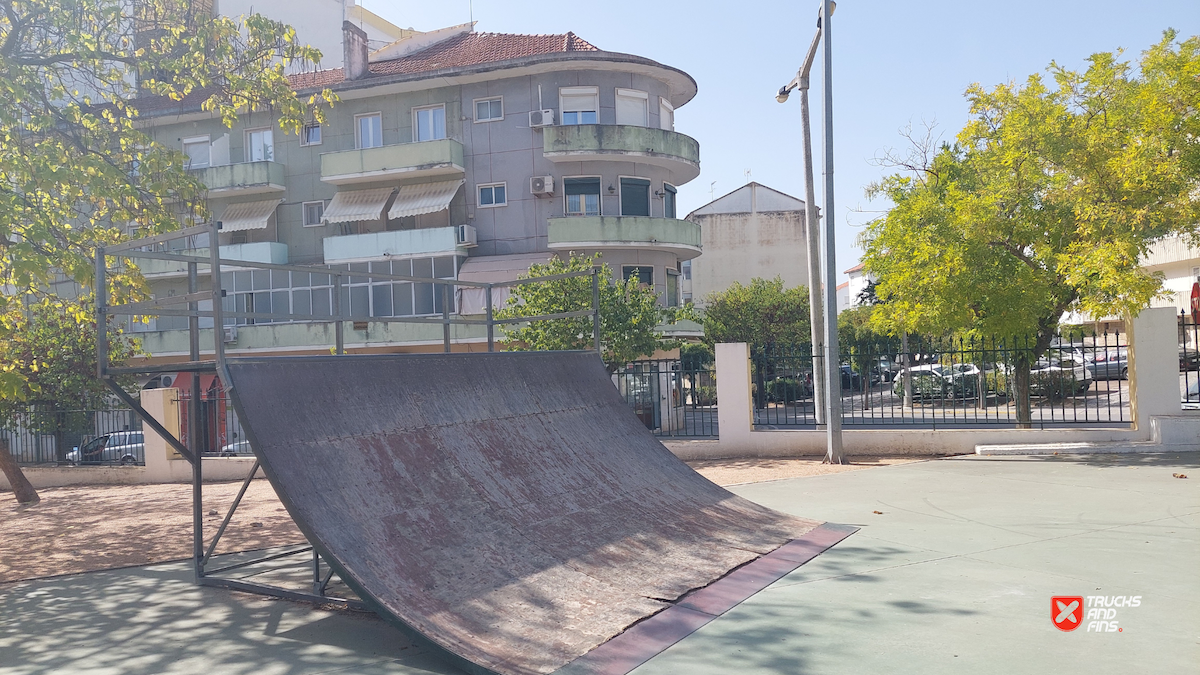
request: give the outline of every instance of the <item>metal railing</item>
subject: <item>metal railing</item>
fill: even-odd
[[[714,438],[718,436],[718,424],[715,367],[711,364],[686,364],[679,359],[637,361],[627,364],[613,374],[614,383],[639,418],[656,436],[678,438]]]
[[[77,410],[51,410],[34,405],[10,417],[6,428],[0,429],[0,437],[8,442],[10,452],[19,464],[27,466],[68,464],[84,466],[95,465],[143,465],[145,460],[141,421],[133,410],[116,408]]]
[[[900,341],[842,349],[841,378],[843,425],[866,427],[909,426],[919,427],[1019,425],[1019,411],[1027,405],[1029,425],[1036,428],[1071,426],[1124,425],[1131,423],[1128,384],[1128,346],[1123,335],[1062,335],[1044,354],[1036,355],[1033,339],[948,340],[910,339],[906,350]],[[755,424],[761,427],[816,427],[812,381],[814,358],[806,346],[752,350],[752,363]],[[1025,393],[1017,385],[1022,360],[1029,365],[1029,387]]]
[[[1179,321],[1179,361],[1181,405],[1184,410],[1193,411],[1200,411],[1200,324],[1193,321],[1189,322],[1187,314],[1180,314]]]

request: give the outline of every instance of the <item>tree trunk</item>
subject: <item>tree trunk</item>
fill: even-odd
[[[35,489],[25,476],[10,451],[7,439],[0,439],[0,467],[13,489],[14,495],[18,503],[24,505],[31,505],[39,502],[40,498]]]
[[[1017,419],[1017,428],[1024,429],[1032,428],[1032,416],[1030,396],[1030,380],[1031,360],[1028,354],[1023,353],[1018,356],[1015,366],[1015,384],[1014,388]]]

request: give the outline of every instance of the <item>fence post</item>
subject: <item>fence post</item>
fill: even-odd
[[[1177,331],[1177,319],[1172,307],[1142,309],[1139,315],[1128,322],[1129,356],[1129,385],[1131,410],[1135,428],[1141,431],[1149,431],[1151,416],[1177,414],[1181,412],[1179,385]]]
[[[750,435],[753,429],[753,409],[751,387],[750,351],[748,343],[720,343],[715,346],[719,438],[722,449],[726,451],[736,448],[748,448],[752,445]]]

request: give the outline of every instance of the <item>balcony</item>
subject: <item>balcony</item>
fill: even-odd
[[[218,253],[222,259],[277,264],[287,264],[289,260],[287,244],[275,242],[259,242],[221,246]],[[135,259],[144,276],[152,279],[187,275],[187,263],[183,262],[146,259]],[[208,248],[197,248],[170,252],[176,254],[198,257],[197,262],[208,263],[210,253]]]
[[[670,251],[683,260],[695,258],[701,254],[701,233],[700,226],[689,221],[675,219],[637,216],[598,216],[594,217],[574,217],[550,218],[548,228],[548,247],[553,250],[644,249]]]
[[[543,152],[545,157],[556,162],[610,160],[634,161],[666,168],[673,172],[675,184],[679,185],[693,180],[699,173],[699,147],[697,141],[683,134],[654,128],[624,125],[563,125],[543,128]]]
[[[193,170],[193,174],[197,176],[207,188],[210,197],[219,198],[275,192],[282,192],[285,188],[285,165],[271,161],[258,161],[245,163],[214,166]]]
[[[440,140],[325,153],[321,154],[321,181],[336,185],[376,182],[401,178],[405,179],[438,176],[460,177],[464,175],[463,145],[457,141],[450,139]]]
[[[377,260],[388,257],[404,257],[426,255],[467,255],[467,249],[458,239],[458,227],[439,227],[326,237],[323,242],[325,263],[330,264]]]

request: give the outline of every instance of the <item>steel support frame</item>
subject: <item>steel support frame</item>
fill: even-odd
[[[203,453],[199,445],[200,391],[199,377],[191,378],[187,415],[187,445],[151,415],[114,378],[119,375],[173,372],[212,373],[218,375],[229,392],[233,391],[226,367],[223,336],[224,316],[254,318],[321,319],[302,315],[223,312],[220,274],[222,265],[270,269],[313,271],[297,266],[226,260],[219,258],[220,221],[95,250],[96,317],[98,328],[97,351],[97,376],[146,424],[192,465],[193,565],[194,582],[201,586],[225,588],[289,600],[368,611],[364,602],[326,594],[334,571],[329,565],[322,575],[320,554],[311,544],[210,569],[209,564],[219,543],[261,466],[257,458],[207,548],[204,541]],[[371,274],[396,280],[438,284],[441,288],[442,309],[440,317],[383,318],[374,320],[443,324],[443,350],[451,352],[451,324],[486,324],[488,352],[494,351],[496,325],[565,318],[588,317],[593,318],[595,349],[601,354],[599,269],[500,283],[480,283]],[[107,318],[116,315],[188,316],[189,361],[185,363],[109,368]],[[108,306],[107,257],[116,257],[136,257],[182,262],[187,266],[188,294],[182,297]],[[582,276],[591,276],[592,308],[585,310],[496,320],[493,310],[493,289],[497,286],[513,286]],[[300,554],[311,551],[312,593],[304,592],[261,583],[223,577],[214,575]],[[449,307],[452,286],[482,287],[486,292],[486,317],[483,321],[450,316]],[[139,247],[206,233],[210,236],[209,258],[135,250]],[[330,269],[334,286],[332,302],[336,354],[344,354],[344,322],[354,318],[346,315],[340,299],[345,272]],[[201,361],[200,318],[213,318],[213,360]],[[199,291],[199,268],[203,263],[209,267],[210,294]],[[199,310],[199,301],[211,297],[212,310]],[[175,307],[186,303],[187,310]]]

